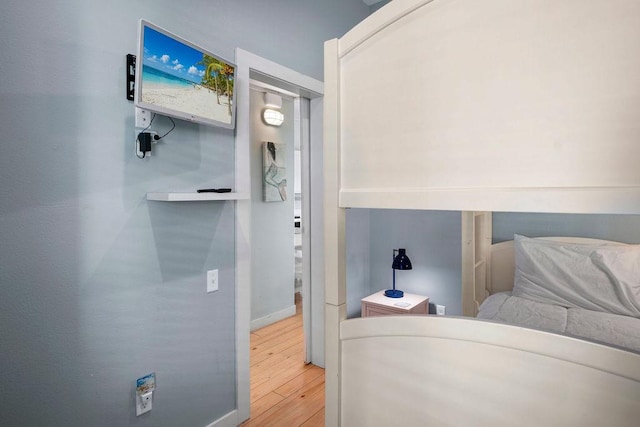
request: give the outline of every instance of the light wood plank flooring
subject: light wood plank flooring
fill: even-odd
[[[311,364],[304,364],[304,339],[302,325],[301,297],[296,293],[296,315],[252,332],[250,338],[251,418],[241,425],[245,427],[262,426],[305,427],[324,426],[324,369]]]

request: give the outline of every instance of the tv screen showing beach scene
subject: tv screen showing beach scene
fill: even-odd
[[[138,57],[136,65],[135,105],[153,112],[203,124],[232,128],[235,126],[234,88],[235,78],[235,65],[147,21],[141,20]]]

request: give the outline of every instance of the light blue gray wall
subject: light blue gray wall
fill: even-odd
[[[372,293],[371,272],[372,264],[370,259],[371,251],[370,235],[372,234],[371,227],[371,210],[367,209],[348,209],[346,212],[346,224],[345,226],[346,239],[347,288],[347,314],[348,318],[360,316],[360,300],[364,297]]]
[[[127,426],[205,426],[235,408],[234,263],[234,202],[147,203],[146,191],[233,185],[233,131],[178,122],[175,132],[154,147],[151,159],[140,161],[134,155],[133,105],[125,99],[125,55],[136,51],[138,19],[145,18],[232,60],[236,46],[322,80],[323,41],[342,35],[370,12],[360,0],[290,1],[230,0],[177,2],[173,0],[126,0],[73,2],[38,0],[0,3],[0,50],[3,54],[0,84],[0,343],[0,425]],[[158,384],[152,412],[137,419],[134,414],[134,379],[155,370]],[[205,271],[212,268],[220,269],[219,292],[205,294]],[[158,118],[157,129],[169,129],[169,122]]]
[[[263,92],[251,90],[251,162],[252,176],[251,180],[252,192],[251,210],[252,224],[252,261],[251,320],[255,321],[295,306],[294,295],[294,131],[293,100],[283,99],[281,112],[286,116],[281,128],[265,125],[260,118],[260,113],[265,108]],[[287,200],[280,202],[263,202],[263,143],[267,141],[282,144],[285,152],[287,171]]]
[[[492,214],[493,222],[493,239],[494,243],[513,239],[515,233],[531,237],[552,236],[578,236],[605,239],[630,243],[640,243],[640,215],[598,215],[584,214],[580,215],[558,214],[524,213],[497,213]]]
[[[405,248],[414,268],[410,271],[400,271],[396,273],[396,287],[406,292],[430,296],[430,311],[434,310],[433,304],[446,305],[448,315],[461,315],[461,216],[459,212],[406,210],[361,210],[349,209],[347,213],[348,290],[347,307],[349,317],[358,316],[360,312],[360,299],[369,294],[392,287],[392,272],[391,265],[394,248]],[[357,256],[353,252],[362,250],[362,246],[366,246],[368,253]],[[363,264],[368,257],[368,272]],[[369,287],[364,285],[368,279]]]
[[[392,0],[384,0],[370,6],[370,12],[372,13],[376,11],[382,7],[390,2]]]

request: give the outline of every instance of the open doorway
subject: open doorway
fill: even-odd
[[[238,421],[249,419],[250,411],[249,335],[252,325],[251,317],[252,287],[262,279],[253,274],[253,259],[263,254],[254,250],[254,233],[252,221],[255,198],[263,198],[262,191],[255,191],[255,171],[251,170],[252,149],[257,148],[251,146],[250,117],[251,80],[259,81],[268,88],[278,88],[293,94],[293,114],[296,133],[306,137],[308,142],[315,134],[316,144],[311,143],[305,152],[304,142],[301,147],[301,164],[312,165],[313,149],[320,162],[317,174],[321,169],[322,144],[321,137],[322,83],[316,80],[242,50],[238,49],[236,54],[238,95],[238,125],[236,131],[236,182],[239,190],[251,193],[251,200],[239,200],[236,205],[236,276],[237,284],[236,301],[237,383]],[[311,189],[314,185],[313,173],[309,170],[302,174],[302,185],[301,228],[303,259],[302,292],[310,297],[303,299],[305,348],[305,359],[313,363],[324,365],[323,351],[324,323],[323,311],[324,299],[322,276],[311,279],[312,271],[322,274],[322,213],[321,176],[316,176],[317,199],[311,196],[304,200],[304,185]],[[295,289],[294,256],[294,232],[295,222],[293,209],[285,215],[292,231],[290,252],[293,283],[287,283],[293,294]],[[308,358],[313,358],[314,351],[320,355],[317,362]],[[315,114],[316,132],[311,130]],[[313,229],[318,241],[310,236]],[[258,170],[258,178],[262,186],[261,174]],[[289,164],[293,167],[293,155]],[[296,300],[292,296],[293,308]],[[315,206],[311,199],[316,199]]]
[[[302,236],[295,231],[301,229],[295,227],[296,196],[295,179],[296,172],[295,151],[300,145],[298,128],[300,120],[297,116],[294,106],[299,102],[298,95],[264,82],[261,75],[252,72],[250,88],[250,114],[251,130],[250,134],[251,184],[251,270],[252,274],[251,293],[251,332],[296,314],[295,295],[296,276],[295,255],[295,240],[300,240],[300,253]],[[278,113],[277,125],[269,124],[263,117],[264,111]],[[300,287],[303,280],[300,274]]]
[[[309,175],[308,165],[302,165],[302,144],[308,145],[308,136],[303,137],[302,123],[309,123],[309,109],[300,106],[309,102],[296,94],[265,82],[265,77],[257,73],[251,73],[250,97],[251,147],[251,197],[252,257],[250,363],[250,394],[251,422],[269,424],[278,407],[296,404],[299,417],[324,417],[324,370],[310,363],[305,344],[308,340],[304,326],[311,317],[303,315],[304,308],[308,308],[308,278],[304,273],[303,259],[307,254],[302,244],[310,238],[304,229],[303,201],[309,197],[302,184],[302,175]],[[298,395],[314,396],[300,401]],[[278,120],[270,123],[268,114]]]

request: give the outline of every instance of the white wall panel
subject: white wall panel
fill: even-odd
[[[637,137],[640,132],[640,55],[640,2],[625,0],[610,2],[586,1],[439,1],[400,1],[394,6],[397,20],[387,18],[391,25],[378,27],[383,18],[367,20],[340,41],[340,84],[341,206],[401,207],[471,210],[532,210],[576,212],[640,212],[640,169],[635,166],[640,153]],[[610,190],[623,191],[611,197]],[[418,7],[405,16],[403,11]]]

